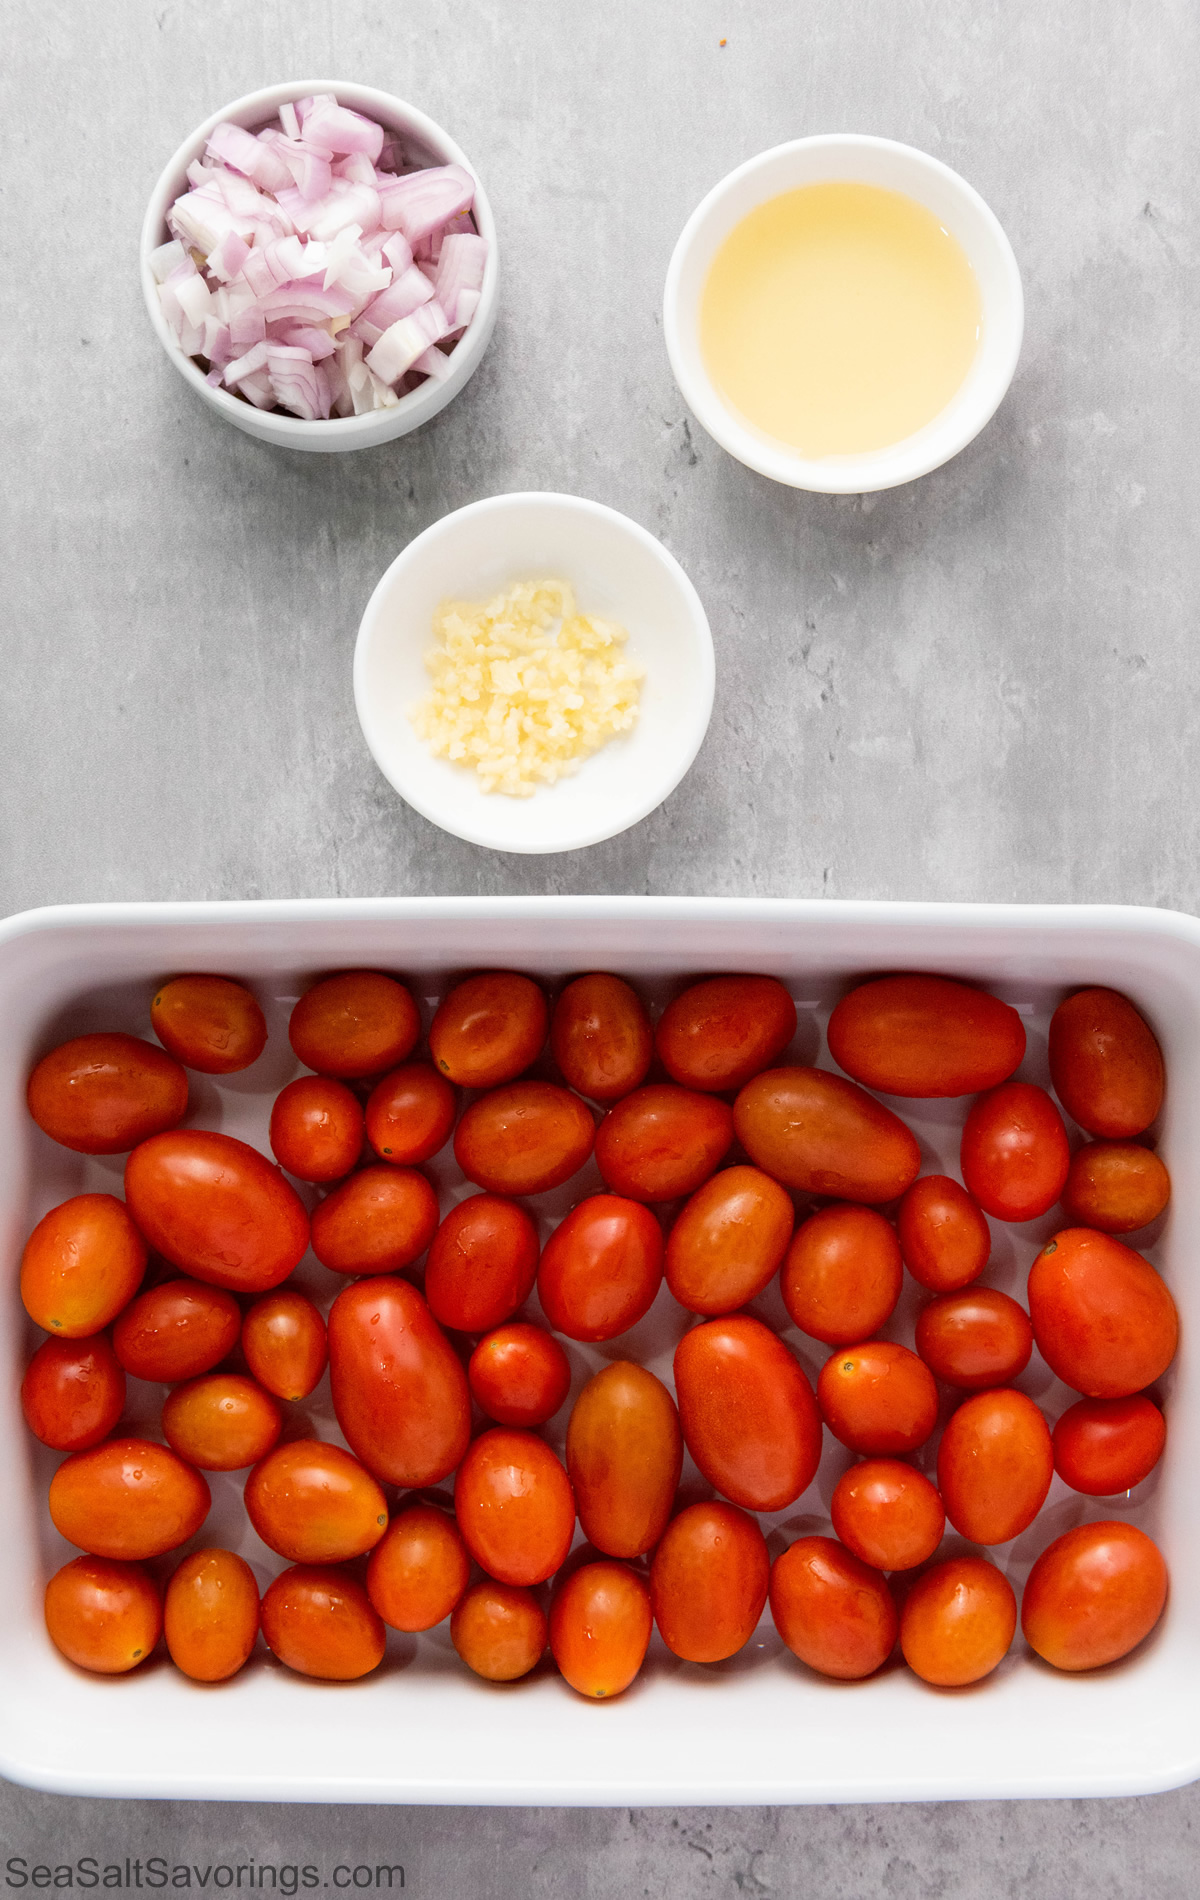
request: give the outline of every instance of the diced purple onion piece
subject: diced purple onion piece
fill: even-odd
[[[440,305],[433,301],[423,305],[408,316],[391,325],[370,351],[365,360],[369,368],[388,384],[395,385],[427,347],[448,334],[449,327]]]
[[[314,101],[303,122],[305,136],[327,146],[336,154],[363,153],[372,161],[380,155],[384,139],[383,128],[375,122],[338,104],[332,98]]]
[[[472,176],[461,166],[449,165],[409,173],[379,191],[382,223],[390,230],[401,230],[414,249],[437,227],[469,207],[473,201],[475,185]]]

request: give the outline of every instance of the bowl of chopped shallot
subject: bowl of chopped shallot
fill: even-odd
[[[188,384],[233,425],[262,441],[306,451],[334,452],[371,446],[411,432],[442,410],[467,383],[486,351],[497,309],[498,258],[492,209],[470,163],[448,134],[418,110],[385,92],[348,82],[312,81],[279,85],[247,95],[213,115],[182,144],[163,172],[147,206],[139,265],[150,319],[170,359]]]

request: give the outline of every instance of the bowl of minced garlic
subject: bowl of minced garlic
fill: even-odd
[[[700,599],[677,561],[641,526],[602,504],[566,495],[533,493],[499,496],[448,514],[408,545],[383,575],[362,618],[353,668],[356,703],[366,742],[385,777],[413,809],[454,835],[493,849],[526,853],[572,850],[617,834],[653,811],[684,777],[703,739],[712,709],[714,666],[711,635]]]

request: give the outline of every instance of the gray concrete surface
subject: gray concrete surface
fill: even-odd
[[[4,664],[0,716],[0,910],[70,899],[453,892],[628,891],[1105,900],[1200,908],[1194,842],[1200,760],[1194,662],[1200,415],[1194,90],[1200,15],[1184,0],[499,0],[334,0],[7,0],[0,122],[2,211]],[[140,306],[133,264],[144,198],[171,149],[209,111],[255,85],[306,75],[364,79],[406,96],[452,128],[486,179],[504,238],[504,311],[488,358],[466,395],[420,436],[355,457],[288,457],[233,433],[196,404],[164,359]],[[444,836],[399,804],[366,755],[353,713],[349,662],[359,614],[378,574],[410,535],[461,502],[520,486],[564,487],[611,502],[647,524],[680,556],[708,606],[718,650],[718,707],[697,766],[667,806],[623,838],[562,859],[498,858]],[[665,364],[658,313],[664,267],[682,219],[729,166],[780,139],[825,129],[865,129],[907,139],[950,161],[984,192],[1011,234],[1027,283],[1028,341],[1012,392],[992,427],[955,463],[914,487],[857,501],[781,492],[728,459],[688,419]],[[173,1865],[243,1857],[334,1866],[397,1861],[417,1896],[786,1894],[828,1900],[865,1896],[1187,1896],[1196,1892],[1197,1791],[1127,1802],[664,1814],[228,1809],[73,1801],[0,1788],[0,1844],[30,1864],[162,1855]]]

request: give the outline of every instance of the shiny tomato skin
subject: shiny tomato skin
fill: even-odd
[[[426,1251],[438,1227],[437,1195],[425,1176],[414,1170],[379,1163],[356,1172],[327,1195],[314,1211],[311,1219],[312,1249],[318,1260],[329,1270],[350,1275],[393,1274],[413,1264]]]
[[[566,1440],[566,1459],[581,1525],[588,1540],[606,1555],[628,1559],[645,1554],[660,1540],[669,1520],[682,1467],[683,1441],[676,1405],[666,1387],[644,1367],[630,1362],[614,1361],[592,1377],[580,1393],[570,1415]]]
[[[972,1392],[1010,1384],[1027,1366],[1033,1349],[1033,1330],[1027,1313],[1016,1301],[997,1289],[973,1288],[965,1292],[943,1294],[926,1305],[916,1321],[916,1349],[938,1380]]]
[[[914,1279],[927,1290],[940,1293],[959,1290],[977,1279],[987,1265],[991,1249],[991,1233],[981,1207],[959,1183],[944,1175],[931,1175],[918,1178],[902,1197],[897,1214],[897,1232],[904,1264]]]
[[[756,1519],[731,1504],[716,1501],[688,1506],[672,1520],[653,1555],[650,1572],[650,1597],[655,1620],[666,1646],[685,1661],[708,1663],[722,1661],[741,1650],[753,1634],[767,1599],[770,1563],[765,1541]]]
[[[736,1165],[716,1173],[691,1196],[674,1223],[665,1246],[665,1277],[675,1299],[689,1310],[709,1317],[736,1310],[762,1292],[778,1270],[794,1230],[795,1216],[790,1196],[777,1182],[757,1168]]]
[[[1088,1398],[1120,1398],[1143,1390],[1161,1376],[1174,1357],[1178,1339],[1178,1317],[1172,1297],[1157,1272],[1142,1256],[1115,1238],[1078,1227],[1059,1232],[1036,1257],[1028,1279],[1029,1308],[1037,1347],[1054,1373]]]
[[[1164,1163],[1153,1151],[1135,1142],[1094,1140],[1072,1155],[1061,1203],[1071,1225],[1086,1226],[1108,1234],[1126,1234],[1151,1223],[1166,1207],[1170,1194],[1170,1178]]]
[[[156,1285],[138,1296],[120,1316],[113,1330],[113,1349],[126,1373],[151,1382],[170,1383],[193,1378],[210,1370],[231,1352],[239,1337],[243,1317],[236,1301],[228,1292],[195,1280],[177,1279]]]
[[[997,1667],[1009,1650],[1016,1627],[1016,1600],[1011,1585],[996,1567],[983,1558],[959,1557],[934,1565],[915,1581],[905,1600],[900,1623],[900,1645],[909,1667],[922,1679],[938,1687],[957,1687],[980,1680]]]
[[[692,1194],[713,1173],[733,1142],[733,1117],[728,1105],[706,1094],[669,1084],[650,1084],[635,1090],[609,1109],[596,1133],[596,1160],[606,1184],[616,1194],[642,1202],[660,1202]]]
[[[655,1029],[655,1049],[672,1080],[688,1088],[713,1091],[738,1089],[757,1073],[773,1064],[795,1035],[797,1018],[794,1002],[783,984],[769,975],[715,976],[692,984],[669,1004]]]
[[[338,1445],[303,1438],[277,1446],[255,1465],[245,1481],[244,1502],[252,1525],[264,1544],[292,1562],[321,1564],[342,1562],[375,1548],[387,1528],[388,1512],[383,1490],[355,1457]]]
[[[163,1404],[162,1431],[172,1449],[188,1462],[203,1470],[240,1470],[258,1463],[276,1444],[283,1428],[283,1413],[278,1401],[252,1380],[236,1373],[210,1375],[175,1387]]]
[[[886,1094],[919,1099],[956,1097],[988,1090],[1011,1077],[1025,1055],[1026,1037],[1018,1012],[987,992],[945,977],[906,974],[885,977],[859,985],[838,1003],[828,1025],[829,1047],[835,1061],[855,1081]]]
[[[1108,1399],[1081,1399],[1061,1415],[1052,1433],[1055,1468],[1064,1482],[1085,1495],[1107,1497],[1128,1491],[1145,1479],[1157,1464],[1166,1441],[1166,1422],[1160,1409],[1145,1395]]]
[[[467,1589],[470,1575],[470,1558],[455,1521],[445,1512],[429,1505],[415,1504],[398,1513],[371,1554],[366,1577],[367,1593],[376,1611],[389,1626],[413,1634],[433,1627],[451,1614]]]
[[[1052,1082],[1061,1102],[1073,1119],[1091,1135],[1124,1140],[1142,1133],[1156,1117],[1161,1106],[1166,1078],[1161,1050],[1146,1021],[1126,997],[1108,988],[1090,988],[1075,993],[1056,1008],[1049,1030],[1048,1049]]]
[[[818,1536],[801,1537],[777,1557],[771,1568],[769,1598],[774,1624],[785,1644],[800,1660],[823,1675],[839,1680],[860,1680],[873,1674],[887,1661],[895,1646],[899,1623],[894,1601],[882,1577],[834,1539]]]
[[[647,1013],[637,993],[619,977],[604,973],[593,973],[576,978],[561,992],[554,1006],[550,1035],[551,1052],[565,1082],[579,1094],[607,1106],[641,1085],[653,1056],[653,1034]]]
[[[807,1377],[788,1347],[758,1319],[744,1313],[704,1322],[683,1336],[673,1357],[676,1395],[685,1443],[702,1475],[732,1502],[749,1510],[774,1511],[791,1503],[805,1491],[816,1473],[822,1450],[822,1420]]]
[[[268,1646],[280,1661],[297,1673],[322,1680],[343,1681],[359,1679],[378,1666],[385,1652],[386,1632],[364,1589],[346,1572],[335,1567],[296,1564],[276,1577],[262,1596],[261,1628]]]
[[[363,1109],[348,1086],[334,1078],[313,1075],[300,1077],[287,1085],[275,1099],[269,1123],[269,1142],[276,1160],[291,1176],[319,1185],[337,1181],[349,1174],[361,1157],[365,1134]]]
[[[200,1474],[168,1448],[135,1437],[115,1438],[66,1458],[53,1476],[49,1490],[50,1516],[63,1537],[95,1556],[136,1562],[164,1554],[193,1536],[203,1523],[212,1502],[208,1486]]]
[[[614,1338],[634,1325],[650,1310],[663,1279],[664,1239],[657,1218],[642,1203],[611,1194],[596,1194],[577,1205],[551,1234],[542,1253],[537,1275],[538,1296],[545,1314],[552,1328],[576,1341],[598,1342]]]
[[[367,1137],[381,1159],[394,1165],[416,1165],[433,1157],[444,1145],[452,1130],[457,1110],[457,1095],[452,1085],[427,1062],[409,1062],[391,1071],[376,1084],[367,1101],[365,1115]]]
[[[325,1324],[319,1311],[305,1295],[292,1288],[281,1288],[256,1301],[245,1314],[242,1324],[241,1345],[250,1371],[261,1386],[278,1398],[296,1401],[309,1395],[318,1383],[326,1367],[328,1355]]]
[[[914,1136],[899,1118],[854,1083],[813,1067],[790,1067],[760,1073],[742,1088],[733,1107],[736,1134],[753,1162],[788,1188],[838,1199],[877,1205],[902,1195],[920,1171],[920,1151]]]
[[[125,1405],[126,1377],[106,1335],[98,1334],[80,1340],[50,1337],[38,1348],[26,1371],[21,1389],[22,1410],[28,1427],[41,1442],[59,1451],[79,1451],[101,1442],[115,1426]]]
[[[125,1166],[125,1196],[131,1214],[149,1243],[172,1264],[199,1279],[238,1292],[263,1292],[281,1283],[297,1265],[309,1245],[309,1220],[302,1203],[282,1173],[247,1143],[219,1133],[196,1129],[155,1135],[134,1149]]]
[[[559,1585],[553,1599],[549,1621],[549,1642],[557,1666],[570,1687],[591,1700],[608,1699],[623,1692],[641,1670],[653,1626],[649,1590],[642,1577],[622,1563],[603,1561],[582,1565]]]
[[[169,1654],[176,1667],[193,1680],[208,1682],[228,1680],[244,1666],[253,1651],[260,1626],[260,1602],[256,1580],[248,1564],[233,1552],[215,1547],[197,1551],[184,1558],[168,1581],[163,1608],[164,1633]]]
[[[838,1349],[825,1363],[818,1378],[817,1396],[821,1414],[835,1437],[858,1453],[871,1456],[896,1456],[915,1450],[929,1438],[937,1421],[937,1390],[932,1375],[918,1356],[899,1344],[876,1340]]]
[[[931,1558],[940,1544],[945,1526],[945,1511],[935,1486],[912,1466],[895,1459],[879,1458],[865,1460],[847,1470],[834,1489],[830,1510],[835,1533],[859,1561],[877,1570],[900,1571],[914,1568]]]
[[[1072,1672],[1099,1667],[1120,1659],[1144,1640],[1158,1621],[1166,1602],[1168,1577],[1166,1565],[1155,1543],[1143,1531],[1126,1522],[1104,1521],[1080,1526],[1055,1539],[1037,1558],[1025,1586],[1022,1611],[1022,1629],[1033,1650],[1054,1667]]]
[[[1066,1131],[1060,1113],[1046,1091],[1030,1083],[1008,1082],[978,1098],[968,1113],[961,1140],[960,1167],[966,1187],[985,1213],[1009,1222],[1024,1222],[1043,1215],[1059,1198],[1067,1179],[1070,1158]]]
[[[158,1588],[148,1573],[136,1564],[84,1556],[67,1563],[50,1579],[45,1592],[45,1618],[48,1634],[62,1654],[78,1666],[100,1674],[123,1674],[138,1666],[152,1653],[162,1629],[162,1608]]]
[[[144,1276],[148,1258],[146,1243],[122,1202],[114,1196],[98,1193],[75,1196],[49,1211],[35,1227],[24,1247],[20,1272],[21,1298],[30,1317],[48,1332],[63,1338],[88,1338],[110,1323],[136,1294]]]
[[[176,1127],[188,1110],[188,1084],[183,1068],[161,1048],[121,1032],[81,1035],[60,1045],[40,1060],[29,1077],[26,1100],[34,1122],[52,1139],[73,1151],[88,1154],[114,1154],[129,1151],[147,1138]]]
[[[543,1424],[559,1410],[569,1393],[572,1368],[564,1350],[549,1332],[528,1323],[509,1323],[486,1335],[477,1345],[468,1364],[468,1381],[474,1400],[491,1419],[500,1424],[526,1428]]]
[[[151,1027],[169,1054],[186,1067],[207,1074],[231,1074],[247,1068],[260,1056],[267,1040],[266,1022],[255,998],[244,985],[217,975],[185,975],[170,980],[158,987],[150,1006]]]
[[[489,1192],[511,1195],[535,1194],[562,1185],[589,1159],[596,1135],[592,1113],[578,1097],[554,1084],[530,1080],[499,1087],[477,1098],[462,1115],[454,1139],[454,1154],[466,1177]]]
[[[903,1274],[899,1243],[892,1225],[873,1209],[850,1203],[828,1205],[799,1224],[780,1271],[780,1291],[791,1320],[805,1333],[830,1345],[857,1343],[877,1333],[893,1312],[902,1290]]]
[[[536,1280],[539,1251],[537,1229],[530,1215],[514,1201],[502,1196],[482,1192],[464,1199],[448,1211],[431,1242],[425,1275],[425,1296],[439,1324],[467,1333],[486,1332],[508,1319],[528,1299]]]
[[[531,1589],[503,1584],[487,1577],[468,1589],[451,1616],[451,1640],[462,1661],[476,1674],[488,1681],[514,1681],[528,1674],[542,1658],[548,1643],[548,1625],[545,1613]]]
[[[350,1285],[335,1301],[328,1322],[330,1377],[335,1416],[351,1448],[373,1474],[385,1482],[412,1488],[438,1483],[457,1467],[470,1438],[470,1400],[465,1370],[420,1295],[407,1281],[381,1276]]]
[[[1030,1526],[1044,1502],[1053,1477],[1053,1451],[1050,1432],[1038,1407],[1024,1394],[1009,1388],[979,1392],[961,1403],[944,1428],[938,1452],[937,1469],[938,1485],[949,1521],[960,1534],[984,1547],[1008,1542]]]
[[[543,1582],[558,1569],[569,1551],[575,1523],[574,1495],[565,1469],[550,1447],[531,1432],[495,1426],[473,1441],[459,1467],[455,1482],[455,1514],[470,1555],[497,1581],[527,1587]]]
[[[304,1066],[323,1075],[349,1080],[376,1076],[406,1060],[420,1033],[419,1016],[410,992],[396,979],[380,972],[356,971],[337,974],[321,980],[299,998],[290,1015],[288,1036],[294,1052]]]
[[[437,1009],[429,1034],[430,1051],[437,1070],[452,1083],[475,1089],[487,1089],[516,1080],[538,1058],[545,1044],[549,1021],[548,1005],[541,989],[530,977],[507,970],[473,974],[451,988]]]

